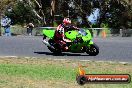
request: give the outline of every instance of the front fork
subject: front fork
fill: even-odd
[[[46,35],[43,35],[43,40],[45,40],[46,39]]]
[[[91,48],[89,47],[94,44],[94,43],[91,39],[87,45],[87,48]]]
[[[48,44],[50,43],[46,41],[46,36],[44,34],[43,38],[42,42],[44,42],[42,43],[49,47],[53,49],[55,49],[52,45]]]
[[[90,39],[89,45],[93,45],[95,43],[91,40]]]

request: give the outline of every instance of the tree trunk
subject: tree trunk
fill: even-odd
[[[99,19],[98,20],[98,27],[100,28],[101,27],[101,23],[102,23],[105,18],[106,20],[105,16],[109,9],[110,8],[106,5],[105,5],[100,8],[102,11],[102,13]],[[97,30],[97,36],[99,36],[99,35],[101,31],[102,30]]]
[[[1,26],[0,28],[0,37],[1,35]]]
[[[0,25],[0,37],[1,35],[1,23]]]
[[[41,2],[39,2],[36,0],[35,1],[35,2],[38,6],[42,15],[41,17],[38,12],[33,8],[32,3],[30,0],[27,0],[27,1],[29,5],[32,9],[32,11],[38,19],[42,21],[42,24],[43,22],[45,26],[46,25],[45,16],[44,11],[43,13]]]
[[[91,28],[89,23],[86,17],[88,15],[84,14],[82,16],[82,22],[81,27]],[[92,29],[89,29],[90,32],[93,37],[93,33]]]
[[[55,7],[55,0],[52,0],[51,5],[51,12],[52,22],[52,26],[54,26],[54,19]]]

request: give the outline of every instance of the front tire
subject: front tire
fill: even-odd
[[[90,55],[91,56],[95,56],[99,54],[99,47],[95,44],[91,45],[89,45],[91,46],[86,49],[86,53]]]

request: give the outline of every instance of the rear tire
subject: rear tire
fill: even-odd
[[[62,52],[61,51],[57,49],[53,49],[50,47],[48,47],[49,50],[55,54],[58,55],[62,54]]]
[[[91,45],[89,45],[91,46],[86,49],[86,53],[90,55],[91,56],[95,56],[99,54],[99,47],[95,44]]]
[[[60,54],[62,53],[61,50],[56,47],[55,48],[55,44],[53,40],[50,40],[48,41],[50,45],[54,46],[55,49],[52,48],[48,46],[48,49],[55,54],[59,55]]]

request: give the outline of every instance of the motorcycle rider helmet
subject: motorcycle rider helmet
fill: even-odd
[[[71,20],[68,18],[64,18],[63,21],[63,23],[67,24],[71,24]]]

